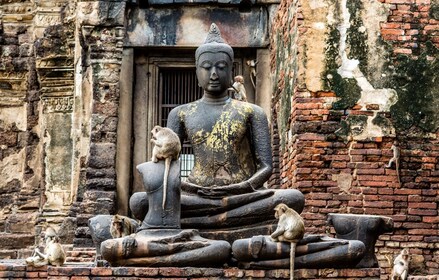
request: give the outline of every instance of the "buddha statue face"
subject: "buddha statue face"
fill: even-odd
[[[227,53],[223,52],[208,51],[200,54],[197,60],[196,71],[197,76],[199,85],[204,89],[204,91],[216,96],[226,94],[226,90],[230,87],[232,78],[232,62],[230,57]]]

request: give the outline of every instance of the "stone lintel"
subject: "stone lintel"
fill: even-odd
[[[34,15],[34,6],[29,3],[4,3],[4,4],[0,2],[2,7],[2,21],[5,23],[30,23],[33,19]]]
[[[250,12],[242,13],[236,8],[224,7],[225,8],[211,7],[180,7],[176,8],[166,8],[162,9],[156,8],[142,9],[138,8],[134,8],[132,12],[132,19],[127,27],[127,35],[123,46],[128,47],[181,46],[182,47],[196,47],[203,43],[212,22],[217,24],[225,41],[233,47],[250,47],[263,48],[267,47],[269,43],[268,28],[268,13],[266,7],[257,7],[251,8]]]
[[[1,92],[2,96],[0,96],[0,107],[15,107],[22,106],[24,103],[25,105],[25,92],[22,92],[20,96],[3,96],[4,92]]]

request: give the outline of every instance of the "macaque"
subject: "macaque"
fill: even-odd
[[[403,249],[400,253],[395,259],[393,263],[394,265],[391,276],[390,280],[406,280],[408,275],[409,261],[409,253],[407,249]]]
[[[159,126],[155,126],[151,131],[152,135],[151,141],[154,145],[152,153],[152,161],[157,163],[159,159],[165,159],[165,169],[163,183],[163,195],[162,208],[165,209],[167,189],[167,182],[172,159],[173,160],[177,160],[179,156],[181,149],[181,144],[179,138],[175,132],[168,128],[164,128]]]
[[[244,101],[247,102],[246,91],[245,87],[244,86],[244,80],[243,76],[239,75],[237,76],[235,76],[233,85],[232,86],[232,87],[234,90],[235,91],[234,98],[240,101]]]
[[[271,234],[271,238],[275,241],[286,242],[291,242],[290,257],[290,279],[293,280],[294,278],[294,266],[295,248],[298,241],[303,238],[305,230],[304,222],[302,218],[295,210],[290,208],[286,204],[280,203],[275,208],[275,218],[279,219],[277,227],[275,231]]]
[[[295,210],[290,208],[286,204],[280,203],[275,208],[275,218],[279,220],[276,230],[271,234],[271,238],[275,241],[293,242],[297,242],[302,239],[305,231],[305,228],[303,220],[299,214]]]
[[[44,253],[41,253],[38,248],[35,248],[34,254],[30,257],[26,259],[26,264],[36,267],[40,267],[46,265],[62,266],[64,264],[66,257],[64,250],[60,243],[59,236],[58,238],[56,231],[50,227],[46,229],[45,236],[45,241],[46,247],[45,245]]]
[[[113,239],[114,238],[118,238],[122,237],[127,236],[135,232],[135,228],[131,223],[129,218],[121,215],[115,214],[112,218],[110,228],[110,233]]]
[[[258,62],[259,61],[253,60],[249,60],[246,62],[249,67],[250,67],[250,78],[253,86],[256,90],[256,81],[255,83],[256,75],[256,66]]]
[[[389,161],[389,163],[384,167],[389,168],[391,167],[393,163],[395,163],[395,167],[398,179],[398,182],[401,183],[400,178],[399,171],[400,155],[400,151],[398,146],[397,145],[396,140],[391,147],[391,150],[393,150],[393,156]]]

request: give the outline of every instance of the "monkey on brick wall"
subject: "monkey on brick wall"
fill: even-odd
[[[26,259],[26,264],[36,267],[40,267],[48,264],[56,266],[61,266],[65,263],[66,256],[61,244],[58,236],[56,232],[53,228],[49,227],[46,230],[44,239],[46,245],[44,249],[44,253],[41,253],[38,248],[35,248],[34,253],[32,256]]]
[[[393,263],[394,265],[392,271],[391,278],[389,279],[394,280],[406,280],[408,275],[409,262],[410,256],[409,258],[409,253],[407,249],[403,249],[400,253],[395,259]]]

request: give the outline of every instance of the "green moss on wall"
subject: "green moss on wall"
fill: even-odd
[[[274,91],[279,98],[279,104],[278,119],[277,117],[280,140],[280,144],[281,150],[285,150],[287,142],[287,132],[290,127],[290,118],[292,109],[291,104],[292,97],[294,93],[294,89],[297,72],[297,46],[295,45],[296,39],[298,35],[297,26],[292,26],[288,24],[281,29],[276,31],[275,35],[276,37],[276,64],[274,80],[277,81],[274,85],[275,86]],[[295,9],[288,10],[288,18],[292,20],[295,16]]]
[[[326,58],[326,68],[322,78],[324,82],[324,89],[335,93],[341,99],[333,103],[333,109],[338,110],[342,110],[354,106],[361,96],[361,89],[358,85],[355,79],[344,79],[336,72],[339,67],[339,51],[340,33],[333,25],[330,30],[326,44],[325,56]]]
[[[368,55],[367,34],[360,14],[363,9],[362,1],[355,0],[353,1],[347,1],[346,5],[350,14],[350,26],[347,31],[347,35],[346,42],[349,47],[348,58],[353,59],[359,60],[359,67],[363,74],[367,73],[368,59]]]
[[[391,79],[392,87],[398,92],[398,102],[390,108],[395,127],[399,131],[403,131],[415,126],[420,128],[427,132],[435,132],[439,126],[439,59],[439,50],[432,43],[428,42],[427,46],[417,60],[404,55],[400,55],[394,60],[395,67],[395,71]]]
[[[331,81],[331,89],[336,93],[337,97],[340,97],[341,99],[333,103],[332,108],[336,110],[341,110],[349,108],[354,106],[361,97],[361,89],[358,85],[356,79],[349,79],[343,78],[335,71],[330,71],[333,77]]]
[[[439,3],[432,3],[431,5],[429,14],[431,18],[436,19],[434,20],[439,20]]]

